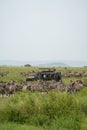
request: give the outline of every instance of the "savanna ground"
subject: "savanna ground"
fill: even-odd
[[[16,92],[15,94],[10,97],[0,97],[0,130],[87,130],[87,87],[84,87],[81,91],[77,92],[78,93],[68,94],[65,90],[64,92],[60,92],[60,91],[56,89],[52,90],[48,93],[33,92],[27,91]],[[19,74],[22,72],[28,72],[37,71],[40,69],[37,67],[9,67],[3,66],[5,67],[0,67],[0,72],[9,72],[7,76],[0,76],[0,82],[2,81],[7,82],[11,80],[13,80],[17,82],[18,83],[22,81],[22,80],[26,82],[26,77],[28,76],[23,76]],[[76,72],[87,72],[87,68],[67,68],[57,67],[56,70],[63,72],[61,73]],[[63,77],[62,80],[64,84],[68,85],[71,79],[74,81],[79,77]],[[87,77],[81,76],[80,79],[83,80],[87,81]]]

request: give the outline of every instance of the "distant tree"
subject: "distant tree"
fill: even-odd
[[[30,64],[26,64],[23,66],[27,67],[31,67],[31,65]]]

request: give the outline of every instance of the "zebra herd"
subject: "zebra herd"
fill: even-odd
[[[36,91],[43,92],[47,92],[47,93],[52,89],[59,89],[61,91],[65,91],[69,93],[74,93],[81,90],[82,88],[87,87],[87,83],[85,80],[85,82],[79,79],[78,79],[74,81],[70,80],[69,84],[67,85],[64,84],[62,80],[58,81],[53,80],[51,81],[47,81],[39,80],[35,81],[31,82],[33,81],[26,82],[22,81],[20,83],[16,83],[14,80],[8,81],[10,82],[5,82],[1,81],[0,84],[0,96],[8,96],[6,97],[13,95],[15,92],[20,91],[29,91],[33,92]]]

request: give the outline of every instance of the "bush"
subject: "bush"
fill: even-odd
[[[23,66],[27,67],[31,67],[31,65],[30,64],[26,64]]]

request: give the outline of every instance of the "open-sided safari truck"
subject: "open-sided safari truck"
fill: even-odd
[[[38,68],[41,70],[33,74],[29,74],[31,75],[27,78],[26,77],[26,81],[40,80],[54,80],[58,81],[61,80],[61,72],[56,71],[56,69],[54,68]]]

